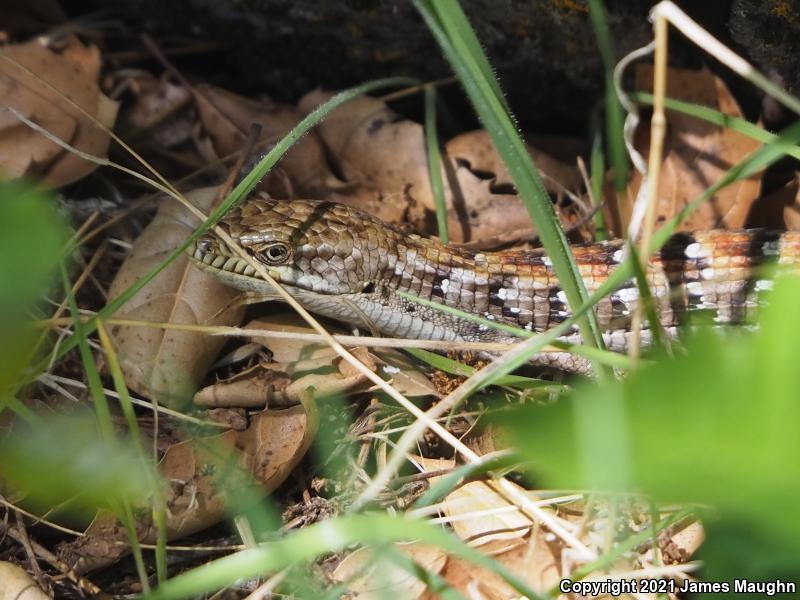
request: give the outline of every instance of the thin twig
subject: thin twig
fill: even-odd
[[[640,267],[643,273],[647,273],[649,262],[652,237],[656,221],[659,189],[664,143],[666,132],[665,100],[666,94],[668,48],[668,24],[666,18],[655,12],[656,18],[654,25],[655,29],[654,109],[651,119],[651,129],[648,165],[646,212],[639,249]],[[629,354],[632,361],[638,361],[640,350],[640,337],[645,305],[643,296],[636,304],[631,322],[631,332]],[[651,327],[658,327],[659,323],[652,323]]]

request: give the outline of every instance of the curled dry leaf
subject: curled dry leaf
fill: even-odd
[[[709,187],[718,181],[723,173],[762,145],[753,139],[726,127],[721,127],[668,109],[666,116],[668,130],[658,192],[657,218],[662,222],[671,218]],[[683,222],[680,229],[687,231],[718,228],[739,228],[744,226],[751,206],[758,196],[760,173],[735,182],[721,190]],[[669,69],[666,89],[668,97],[709,107],[731,116],[742,117],[742,112],[724,82],[705,69],[698,71]],[[652,89],[653,71],[650,65],[641,65],[637,68],[636,89],[648,91]],[[642,183],[641,174],[635,172],[628,189],[628,198],[635,198]],[[643,143],[636,143],[640,152],[646,153],[649,143],[649,133]],[[608,214],[616,231],[620,232],[618,215]]]
[[[448,202],[448,231],[455,242],[499,238],[497,242],[512,241],[524,237],[530,237],[535,232],[528,211],[517,194],[506,166],[497,152],[488,132],[484,130],[475,130],[455,137],[445,145],[444,153],[449,160],[450,167],[445,180],[445,191]],[[558,197],[563,196],[566,191],[578,190],[582,185],[578,169],[528,145],[529,151],[544,181],[547,190]]]
[[[557,586],[562,577],[557,552],[545,540],[545,536],[541,529],[536,531],[535,536],[507,551],[493,556],[493,559],[524,580],[531,588],[542,594]],[[444,580],[457,591],[468,597],[476,597],[488,600],[517,600],[520,593],[507,583],[504,579],[494,572],[454,556],[449,556],[444,568],[440,573]],[[433,600],[434,596],[426,595],[424,600]]]
[[[380,556],[380,551],[365,547],[352,552],[342,561],[332,574],[334,580],[345,584],[350,592],[355,593],[360,600],[380,599],[390,597],[410,600],[422,597],[426,590],[426,584],[402,568],[389,558]],[[394,544],[393,548],[405,554],[427,572],[437,574],[441,572],[447,560],[447,555],[439,548],[421,543],[408,543],[406,544]]]
[[[253,341],[262,345],[270,351],[274,362],[279,363],[292,363],[305,360],[313,360],[322,355],[332,357],[329,346],[322,342],[312,342],[299,338],[285,338],[275,339],[254,337]],[[284,308],[276,308],[275,313],[250,321],[245,328],[251,329],[280,332],[286,335],[316,333],[297,313],[284,305]],[[331,334],[343,333],[343,329],[336,325],[326,327]]]
[[[274,361],[258,365],[228,379],[202,389],[195,395],[195,404],[207,407],[247,407],[266,406],[277,407],[291,405],[301,401],[305,390],[313,387],[317,397],[326,395],[358,393],[372,389],[373,384],[325,343],[308,341],[300,338],[274,338],[253,336],[253,341],[270,350]],[[359,347],[350,351],[372,371],[391,382],[400,393],[409,396],[439,396],[436,388],[415,363],[399,351],[392,349],[370,349]],[[292,334],[316,334],[294,311],[284,310],[248,323],[245,328],[249,330],[261,330]],[[342,330],[335,327],[329,329],[333,334]]]
[[[109,135],[71,105],[70,101],[91,115],[108,128],[113,127],[117,111],[117,104],[101,93],[97,83],[100,61],[99,52],[95,46],[85,47],[75,39],[60,55],[35,42],[5,47],[0,62],[0,106],[9,106],[40,126],[54,137],[94,156],[105,157],[109,146]],[[74,182],[93,171],[98,166],[65,149],[23,123],[9,110],[0,111],[0,170],[11,177],[30,176],[38,177],[51,186],[61,186]]]
[[[321,353],[315,358],[287,364],[275,363],[259,364],[230,378],[204,388],[194,395],[195,404],[206,407],[285,407],[298,404],[311,397],[318,398],[334,395],[342,395],[366,390],[371,384],[367,378],[338,356],[331,348],[327,352]],[[356,348],[353,353],[374,371],[375,366],[365,348]],[[292,374],[305,373],[293,380]]]
[[[313,403],[282,410],[261,412],[255,415],[246,431],[230,431],[211,437],[193,439],[170,446],[166,451],[159,465],[159,472],[168,486],[165,493],[168,540],[179,539],[212,526],[227,516],[226,499],[229,494],[235,495],[253,482],[269,494],[281,485],[303,457],[315,437],[318,427],[318,418]],[[100,512],[80,538],[60,548],[60,554],[67,563],[75,566],[77,572],[83,573],[110,565],[129,552],[127,532],[112,513]],[[137,511],[136,527],[139,540],[144,543],[156,543],[157,531],[152,521],[152,512],[145,507]]]
[[[142,71],[126,75],[119,85],[125,86],[131,93],[132,98],[120,114],[120,125],[121,135],[126,138],[140,136],[143,131],[150,131],[153,143],[162,148],[173,148],[191,139],[195,116],[189,111],[184,109],[192,104],[191,93],[184,87],[165,78],[157,78],[149,73]]]
[[[783,186],[760,199],[752,211],[747,223],[747,227],[760,227],[779,230],[786,229],[792,231],[800,230],[800,173],[795,173],[794,177]]]
[[[50,596],[42,591],[32,577],[22,568],[14,564],[0,560],[0,600],[49,600]]]
[[[410,222],[421,230],[430,223],[429,215],[435,211],[435,203],[430,184],[424,130],[420,124],[401,118],[381,100],[360,96],[334,111],[318,126],[321,136],[348,182],[359,187],[348,192],[337,192],[331,199],[361,208],[391,223]],[[446,144],[444,154],[448,161],[443,170],[450,236],[455,243],[507,235],[510,227],[530,235],[530,218],[521,200],[517,195],[507,171],[486,131],[475,131],[458,136]],[[580,178],[576,169],[544,153],[528,148],[549,190],[556,194],[580,187]],[[317,91],[306,95],[300,102],[301,109],[308,112],[332,95]]]
[[[431,210],[434,206],[429,180],[423,128],[417,123],[402,119],[382,101],[366,96],[361,96],[337,108],[317,127],[320,135],[347,182],[363,186],[363,193],[338,197],[339,201],[354,205],[357,200],[369,202],[364,206],[357,206],[385,219],[395,215],[401,218],[389,221],[396,223],[405,220],[415,223],[424,221],[426,209]],[[332,97],[331,93],[315,91],[302,97],[298,105],[303,112],[309,112]],[[377,191],[379,202],[369,193],[371,189]]]
[[[192,397],[226,339],[199,332],[121,326],[113,329],[113,336],[127,385],[138,393],[171,406],[178,406]],[[244,308],[230,308],[237,293],[214,278],[193,267],[185,256],[181,256],[168,265],[158,276],[115,313],[116,318],[195,325],[239,325]],[[173,199],[165,200],[154,220],[141,234],[111,285],[110,297],[116,297],[167,256],[189,235],[197,224],[195,217]],[[193,192],[186,197],[201,210],[207,210],[216,198],[217,188],[205,188]]]
[[[330,348],[316,349],[313,358],[287,363],[272,363],[258,364],[230,378],[205,387],[195,394],[194,401],[199,407],[286,407],[303,402],[311,391],[313,398],[358,393],[374,389],[373,383],[364,375]],[[416,369],[412,361],[396,351],[373,353],[363,347],[356,347],[350,352],[372,371],[390,379],[393,386],[401,393],[408,396],[437,395],[436,389],[427,377]]]
[[[198,85],[195,89],[195,97],[200,117],[213,142],[218,155],[223,156],[242,150],[252,123],[262,126],[259,141],[268,143],[262,150],[263,154],[289,132],[302,118],[303,114],[293,106],[265,101],[256,101],[210,85]],[[335,179],[328,168],[323,147],[316,134],[312,132],[295,143],[282,159],[278,166],[290,180],[293,194],[303,196],[316,197],[325,193],[331,180]],[[265,189],[278,198],[286,192],[284,182],[277,180],[267,181]],[[267,177],[272,180],[274,174]]]
[[[440,512],[446,517],[448,523],[459,538],[489,554],[500,553],[523,543],[533,525],[532,520],[486,483],[482,481],[470,481],[460,485],[447,494],[438,504]],[[453,461],[415,457],[415,461],[427,472],[432,472],[455,467]],[[434,485],[442,476],[431,477],[430,484]],[[512,483],[521,492],[525,493],[524,488]],[[529,495],[533,501],[537,500],[533,495]]]

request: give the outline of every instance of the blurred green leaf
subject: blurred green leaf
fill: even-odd
[[[23,180],[0,182],[0,323],[7,325],[24,314],[31,303],[37,300],[54,273],[54,268],[58,265],[66,239],[66,228],[53,203],[52,194]]]
[[[109,443],[102,439],[96,417],[90,411],[69,416],[52,417],[33,426],[17,426],[0,441],[0,476],[14,488],[27,494],[26,499],[38,507],[48,509],[57,504],[68,501],[72,511],[85,511],[90,517],[98,507],[108,507],[123,498],[136,506],[149,498],[157,475],[147,472],[148,465],[141,461],[130,443]]]
[[[29,320],[35,306],[52,283],[67,240],[67,228],[54,206],[52,195],[27,180],[0,181],[0,341],[0,409],[11,404],[19,413],[24,408],[14,397],[17,385],[28,363],[33,346],[34,336]]]

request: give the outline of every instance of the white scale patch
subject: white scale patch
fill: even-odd
[[[769,242],[765,242],[762,246],[762,254],[765,256],[778,256],[780,253],[780,241],[771,241]]]
[[[762,279],[756,281],[754,286],[756,291],[765,291],[773,289],[774,282],[770,280],[766,280]]]
[[[559,290],[556,295],[557,299],[562,302],[562,303],[567,304],[567,298],[565,293],[563,290]]]
[[[639,293],[637,288],[633,287],[629,288],[624,288],[617,291],[617,297],[623,302],[627,304],[634,302],[638,300]]]
[[[497,293],[497,296],[502,300],[506,300],[508,294],[508,290],[505,288],[500,288]]]
[[[517,314],[520,312],[520,308],[516,307],[509,307],[508,311],[509,310],[512,314]]]
[[[707,258],[710,256],[708,249],[703,247],[700,243],[695,242],[686,246],[684,253],[686,257],[690,259]]]
[[[704,279],[709,280],[713,280],[715,277],[715,270],[712,268],[706,268],[701,271],[701,275]]]
[[[687,291],[690,295],[697,296],[703,296],[705,292],[703,284],[700,282],[693,281],[686,284]]]
[[[543,264],[547,267],[552,267],[552,263],[551,259],[547,256],[543,256],[542,259]]]
[[[440,284],[441,290],[445,293],[446,293],[449,287],[450,283],[449,279],[443,279]]]
[[[612,255],[612,260],[618,264],[623,262],[624,254],[623,250],[619,249],[621,250],[616,250]]]

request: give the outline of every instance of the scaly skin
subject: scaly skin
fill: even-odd
[[[395,292],[402,291],[499,322],[541,333],[570,316],[565,296],[543,250],[487,252],[468,251],[397,230],[356,209],[335,203],[304,200],[285,201],[256,196],[247,200],[222,220],[221,226],[310,311],[392,336],[415,339],[454,340],[512,343],[519,338],[406,300]],[[664,327],[672,335],[689,310],[709,309],[717,323],[740,323],[750,320],[758,304],[758,292],[771,286],[757,267],[769,261],[796,266],[800,261],[800,232],[738,231],[708,231],[675,235],[651,261],[646,274]],[[233,287],[263,294],[266,300],[275,296],[269,284],[215,236],[207,235],[198,241],[189,253],[195,264]],[[633,281],[629,281],[594,307],[609,350],[627,350],[631,316],[639,296]],[[572,246],[580,273],[590,294],[604,282],[622,258],[620,240]],[[571,356],[558,354],[540,362],[568,369],[576,367]],[[578,341],[574,330],[565,340]]]

